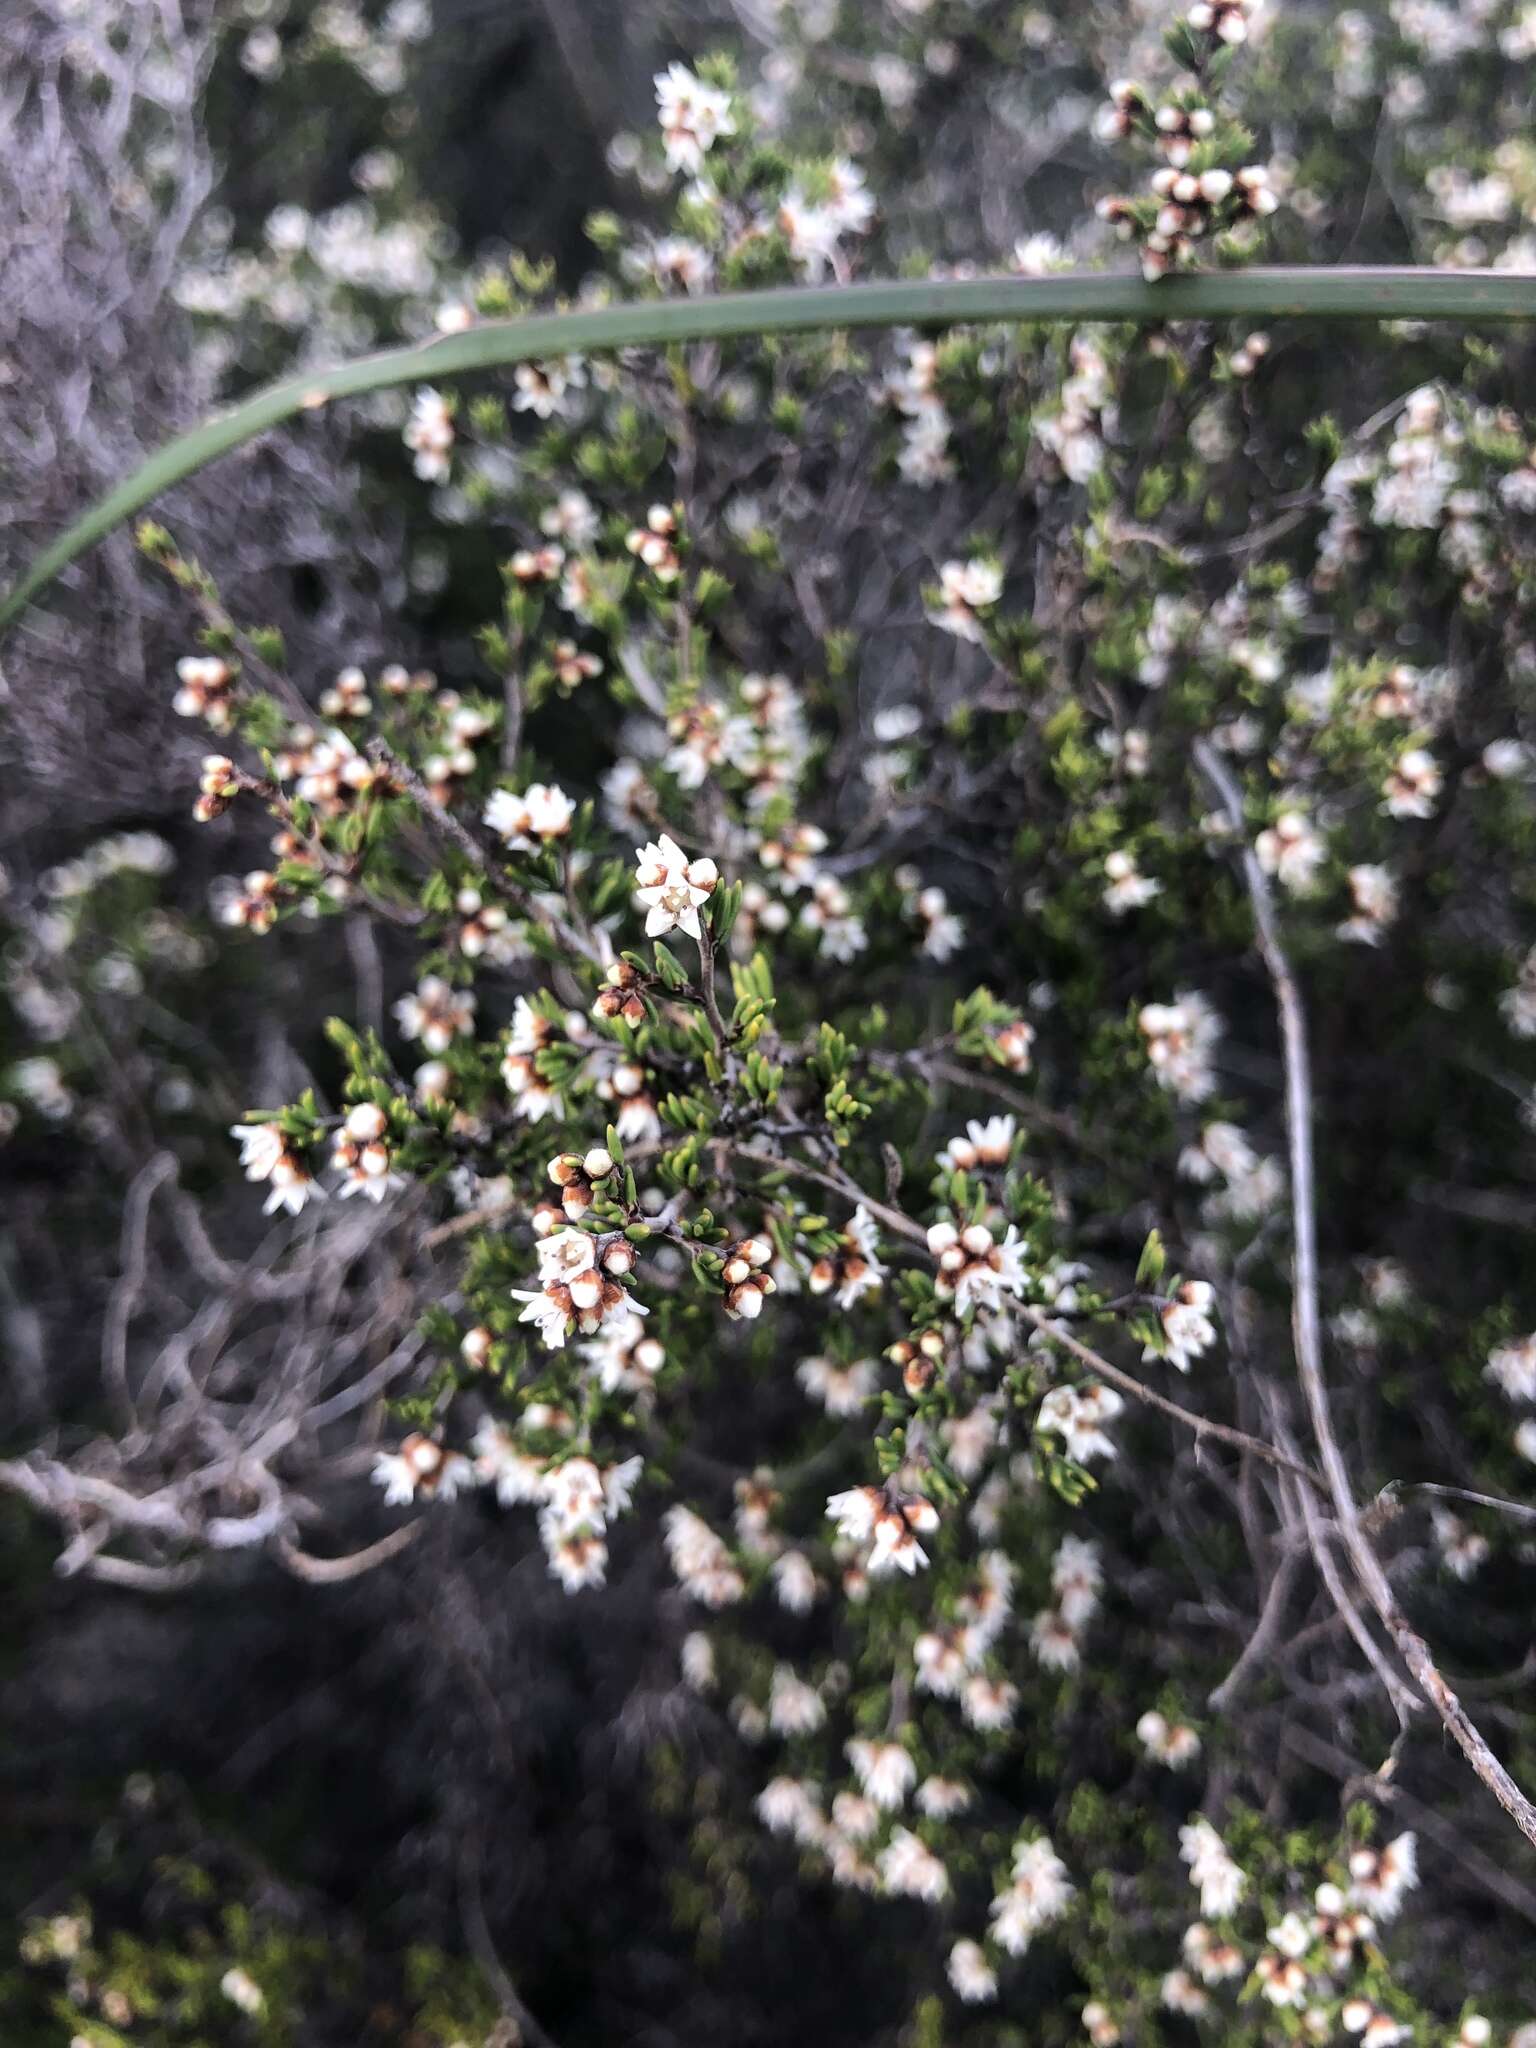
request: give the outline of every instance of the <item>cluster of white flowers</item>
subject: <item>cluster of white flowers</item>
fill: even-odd
[[[1379,864],[1361,863],[1347,870],[1346,880],[1351,894],[1352,914],[1336,927],[1337,935],[1348,942],[1379,946],[1398,916],[1399,892],[1397,881],[1390,868]]]
[[[878,1367],[872,1359],[860,1359],[843,1366],[826,1357],[808,1357],[796,1366],[797,1380],[809,1398],[819,1403],[831,1418],[845,1420],[857,1415],[878,1388]]]
[[[1114,1420],[1123,1410],[1123,1398],[1113,1389],[1098,1382],[1079,1387],[1063,1385],[1051,1389],[1042,1400],[1034,1425],[1038,1432],[1060,1438],[1063,1452],[1069,1459],[1086,1466],[1097,1458],[1113,1458],[1116,1454],[1114,1444],[1104,1432],[1104,1425]]]
[[[938,603],[927,612],[929,622],[957,637],[978,645],[984,641],[982,614],[992,609],[1001,597],[1003,585],[1002,571],[995,562],[980,557],[964,561],[948,561],[941,566]]]
[[[683,64],[675,62],[655,77],[654,84],[668,170],[695,176],[704,168],[704,158],[717,140],[737,133],[730,93],[707,85]]]
[[[460,1453],[445,1449],[438,1441],[418,1431],[405,1438],[396,1452],[381,1452],[375,1457],[372,1478],[384,1491],[386,1505],[409,1505],[419,1494],[449,1501],[474,1484],[475,1474],[471,1461]]]
[[[643,1316],[648,1312],[621,1285],[636,1263],[635,1249],[620,1233],[601,1240],[579,1230],[561,1229],[544,1236],[538,1246],[538,1288],[530,1290],[512,1289],[512,1298],[524,1304],[518,1321],[533,1324],[546,1347],[560,1349],[573,1329],[590,1338],[610,1319]]]
[[[994,1897],[989,1910],[992,1921],[991,1938],[1011,1956],[1023,1956],[1035,1935],[1062,1919],[1076,1891],[1047,1836],[1016,1843],[1010,1883]]]
[[[401,1176],[391,1171],[391,1153],[387,1143],[388,1115],[378,1104],[367,1102],[354,1105],[333,1137],[332,1166],[343,1175],[339,1193],[343,1199],[360,1193],[377,1205],[388,1193],[404,1184]]]
[[[1087,483],[1103,466],[1106,444],[1115,431],[1117,415],[1112,399],[1109,369],[1104,354],[1090,335],[1075,334],[1069,344],[1070,374],[1061,385],[1057,412],[1036,412],[1031,428],[1036,438],[1072,483]]]
[[[810,1267],[805,1284],[812,1295],[829,1295],[840,1309],[851,1309],[865,1294],[878,1290],[886,1276],[886,1269],[878,1255],[878,1234],[873,1220],[861,1202],[845,1227],[837,1251],[820,1253]]]
[[[1349,1857],[1350,1899],[1367,1910],[1378,1921],[1389,1921],[1400,1912],[1406,1893],[1418,1886],[1416,1834],[1405,1831],[1378,1851],[1367,1848],[1358,1849]]]
[[[1112,916],[1119,918],[1132,910],[1141,908],[1162,893],[1162,883],[1141,873],[1135,855],[1123,850],[1113,850],[1104,859],[1105,886],[1102,900]]]
[[[1409,395],[1399,416],[1393,440],[1386,451],[1385,468],[1373,487],[1372,515],[1379,526],[1429,530],[1440,525],[1449,496],[1459,483],[1462,435],[1458,424],[1447,419],[1443,398],[1434,387],[1424,387]]]
[[[1214,1289],[1209,1282],[1188,1280],[1181,1283],[1172,1296],[1163,1303],[1158,1313],[1162,1334],[1161,1346],[1148,1346],[1143,1355],[1144,1363],[1161,1356],[1182,1372],[1188,1372],[1191,1362],[1215,1344],[1216,1333],[1211,1313],[1214,1303]]]
[[[485,824],[502,838],[512,850],[528,851],[568,835],[576,806],[558,785],[534,783],[519,795],[502,788],[491,793],[483,814]]]
[[[1172,1720],[1156,1709],[1151,1709],[1141,1715],[1136,1724],[1136,1736],[1152,1760],[1174,1770],[1183,1769],[1197,1759],[1201,1752],[1201,1743],[1198,1733],[1186,1723]]]
[[[447,1051],[457,1038],[471,1035],[474,1025],[476,999],[473,993],[453,987],[440,976],[425,976],[415,991],[400,998],[393,1007],[403,1037],[420,1042],[428,1053],[439,1055]]]
[[[983,1120],[968,1120],[964,1136],[951,1137],[936,1158],[938,1166],[968,1173],[1004,1169],[1010,1161],[1017,1137],[1017,1122],[1015,1116],[999,1114]]]
[[[570,355],[520,363],[514,368],[513,412],[528,413],[541,420],[564,415],[570,410],[572,394],[583,389],[587,382],[586,363],[580,355]]]
[[[1512,1403],[1536,1403],[1536,1334],[1498,1345],[1490,1354],[1484,1369],[1484,1376],[1499,1388]],[[1527,1417],[1518,1424],[1514,1436],[1514,1448],[1522,1456],[1536,1463],[1536,1417]]]
[[[904,367],[886,380],[881,393],[903,419],[902,448],[897,463],[903,480],[921,487],[933,487],[954,475],[954,462],[949,449],[952,423],[939,386],[940,367],[938,345],[926,339],[911,339],[906,343]]]
[[[1382,811],[1395,818],[1427,819],[1433,816],[1443,782],[1442,772],[1433,754],[1420,746],[1403,751],[1382,785]]]
[[[1302,811],[1288,806],[1278,814],[1273,825],[1259,833],[1255,842],[1255,852],[1262,871],[1277,878],[1291,893],[1304,894],[1314,889],[1327,854],[1326,843]]]
[[[1202,1212],[1207,1222],[1253,1223],[1269,1212],[1284,1195],[1285,1175],[1278,1159],[1257,1154],[1244,1133],[1232,1123],[1218,1121],[1205,1125],[1197,1142],[1185,1147],[1179,1157],[1179,1171],[1186,1179],[1208,1188],[1221,1180],[1225,1185],[1207,1199]]]
[[[962,1938],[953,1945],[946,1966],[948,1979],[957,1996],[966,2004],[990,2002],[996,1996],[997,1978],[980,1944],[968,1938]]]
[[[451,406],[434,388],[424,387],[416,393],[403,436],[406,446],[413,453],[415,473],[422,481],[444,483],[449,478],[455,433]]]
[[[866,234],[874,218],[874,201],[867,189],[862,171],[846,159],[838,159],[824,173],[826,196],[813,200],[797,185],[791,186],[779,203],[776,222],[788,240],[791,257],[810,281],[819,281],[829,269],[842,276],[841,242],[847,235]]]
[[[303,1154],[287,1137],[276,1122],[236,1125],[230,1131],[241,1144],[240,1163],[249,1182],[267,1181],[270,1190],[263,1212],[271,1215],[280,1208],[297,1216],[310,1198],[325,1194],[311,1174]]]
[[[1001,1243],[987,1225],[978,1222],[962,1227],[950,1222],[939,1222],[927,1231],[928,1250],[937,1262],[936,1290],[941,1300],[952,1301],[958,1313],[1003,1308],[1005,1294],[1021,1297],[1028,1282],[1023,1261],[1027,1247],[1010,1224]]]
[[[1180,1854],[1190,1868],[1190,1881],[1200,1892],[1201,1912],[1209,1918],[1227,1918],[1234,1910],[1246,1892],[1247,1878],[1229,1854],[1220,1836],[1206,1819],[1197,1819],[1180,1829]]]
[[[1080,1668],[1082,1636],[1097,1612],[1104,1579],[1096,1545],[1070,1534],[1062,1539],[1052,1563],[1051,1583],[1055,1599],[1054,1605],[1037,1613],[1030,1628],[1030,1647],[1043,1668],[1066,1673]]]
[[[689,1595],[705,1606],[716,1610],[741,1601],[747,1584],[724,1542],[697,1514],[679,1503],[668,1509],[663,1523],[669,1560],[678,1579]]]
[[[1147,1004],[1139,1012],[1138,1024],[1146,1044],[1149,1061],[1160,1084],[1185,1103],[1197,1103],[1208,1098],[1215,1088],[1214,1049],[1222,1029],[1221,1021],[1202,994],[1181,991],[1171,1003]]]
[[[871,1576],[898,1571],[911,1575],[929,1562],[918,1538],[939,1528],[939,1515],[930,1501],[920,1495],[862,1485],[830,1496],[827,1502],[827,1515],[835,1523],[838,1535],[852,1545],[869,1548],[862,1567]]]

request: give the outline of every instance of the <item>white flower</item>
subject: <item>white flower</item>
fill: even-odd
[[[608,1318],[596,1337],[580,1347],[585,1361],[595,1369],[603,1392],[640,1392],[650,1386],[666,1361],[662,1343],[647,1334],[645,1320],[632,1310],[623,1310]]]
[[[668,1510],[663,1520],[666,1547],[673,1570],[689,1595],[715,1610],[737,1602],[745,1595],[745,1583],[723,1542],[700,1517],[679,1503]]]
[[[877,1517],[883,1509],[884,1499],[880,1491],[872,1487],[858,1487],[828,1497],[826,1511],[827,1517],[835,1522],[838,1536],[856,1543],[866,1542],[872,1536]]]
[[[1487,1538],[1470,1528],[1457,1516],[1444,1509],[1436,1509],[1432,1515],[1432,1523],[1442,1562],[1453,1577],[1464,1582],[1473,1577],[1488,1557],[1491,1548]]]
[[[1181,1769],[1198,1757],[1201,1747],[1199,1737],[1186,1724],[1170,1724],[1165,1715],[1150,1709],[1140,1717],[1136,1725],[1136,1733],[1151,1759],[1171,1769]]]
[[[427,976],[422,979],[415,993],[404,996],[394,1004],[394,1014],[405,1038],[419,1041],[428,1052],[436,1055],[447,1051],[456,1036],[468,1036],[472,1030],[476,1006],[474,994],[456,990],[439,976]]]
[[[1004,1292],[1020,1297],[1027,1281],[1023,1266],[1024,1244],[1018,1239],[1015,1227],[1010,1225],[1001,1244],[984,1224],[970,1224],[962,1230],[952,1223],[942,1222],[928,1228],[927,1245],[938,1266],[936,1288],[941,1299],[952,1299],[958,1312],[980,1307],[996,1310],[1002,1306]]]
[[[908,1497],[879,1515],[874,1526],[874,1540],[866,1568],[872,1577],[898,1570],[910,1576],[928,1563],[928,1556],[917,1540],[919,1534],[929,1533],[938,1527],[938,1513],[929,1502],[917,1497]]]
[[[636,897],[647,910],[646,937],[656,938],[677,927],[697,941],[702,940],[698,908],[705,903],[718,882],[718,871],[712,859],[703,858],[690,862],[681,848],[665,833],[660,839],[637,850]]]
[[[1350,1856],[1351,1899],[1366,1907],[1380,1920],[1392,1919],[1399,1912],[1405,1892],[1416,1887],[1419,1881],[1416,1857],[1416,1835],[1408,1832],[1397,1837],[1379,1852],[1368,1849],[1360,1849]]]
[[[861,1202],[856,1209],[843,1234],[842,1245],[838,1251],[820,1256],[813,1262],[807,1279],[808,1290],[815,1296],[832,1292],[839,1308],[850,1309],[865,1293],[879,1289],[887,1270],[878,1257],[878,1235],[875,1223]]]
[[[1067,1534],[1058,1546],[1052,1565],[1051,1581],[1063,1619],[1074,1629],[1084,1626],[1097,1612],[1103,1582],[1103,1574],[1096,1543]]]
[[[1011,1725],[1019,1697],[1017,1686],[1004,1679],[994,1679],[978,1672],[966,1682],[960,1697],[963,1717],[974,1727],[985,1732],[995,1732]]]
[[[504,1506],[539,1503],[545,1497],[546,1461],[521,1449],[505,1424],[487,1419],[481,1423],[472,1442],[476,1475],[482,1484],[494,1486],[499,1503]]]
[[[1146,1043],[1149,1061],[1160,1084],[1185,1102],[1197,1102],[1209,1097],[1215,1086],[1213,1051],[1223,1025],[1203,996],[1189,991],[1177,995],[1171,1004],[1146,1004],[1139,1013],[1138,1024]]]
[[[1132,854],[1116,850],[1106,856],[1104,864],[1106,883],[1102,899],[1110,913],[1118,918],[1131,910],[1140,908],[1161,894],[1162,884],[1141,874]]]
[[[586,384],[585,365],[578,355],[519,363],[514,370],[515,389],[512,404],[515,412],[530,412],[542,420],[565,412],[567,392]]]
[[[871,1360],[858,1360],[842,1368],[823,1356],[803,1359],[796,1368],[796,1378],[809,1398],[819,1401],[829,1416],[839,1419],[848,1419],[858,1414],[878,1387],[878,1371]]]
[[[1222,1918],[1230,1914],[1245,1894],[1247,1881],[1246,1875],[1233,1861],[1220,1837],[1207,1820],[1199,1819],[1180,1829],[1181,1858],[1190,1866],[1190,1882],[1200,1890],[1201,1912],[1209,1918]]]
[[[692,1631],[683,1640],[680,1651],[680,1664],[685,1681],[693,1690],[701,1693],[709,1691],[715,1682],[715,1660],[713,1646],[709,1637],[701,1631]]]
[[[435,389],[424,387],[417,392],[403,436],[406,446],[414,453],[416,474],[422,481],[443,482],[448,478],[454,437],[452,414],[447,404]]]
[[[809,900],[802,906],[799,921],[804,927],[819,933],[821,949],[831,959],[846,964],[867,948],[868,940],[863,922],[852,912],[852,900],[843,884],[832,874],[820,874],[812,883]]]
[[[1164,1357],[1180,1371],[1187,1372],[1191,1362],[1214,1344],[1217,1335],[1210,1314],[1215,1292],[1209,1282],[1185,1281],[1176,1295],[1163,1305],[1159,1318],[1164,1334]],[[1144,1350],[1143,1361],[1148,1362],[1159,1356],[1158,1348],[1149,1346]]]
[[[979,645],[984,640],[984,633],[979,614],[995,605],[1003,592],[1002,570],[993,562],[977,557],[965,562],[948,561],[940,569],[940,605],[927,613],[929,622],[958,637]]]
[[[220,1993],[242,2012],[250,2016],[257,2016],[265,2010],[265,1998],[259,1986],[244,1969],[236,1966],[226,1970],[220,1981]]]
[[[1041,1665],[1048,1670],[1067,1672],[1077,1670],[1081,1664],[1081,1651],[1075,1630],[1059,1610],[1052,1608],[1041,1611],[1035,1616],[1030,1628],[1030,1646]]]
[[[710,87],[679,62],[654,77],[659,124],[662,129],[668,170],[695,175],[702,169],[704,156],[719,137],[736,134],[729,93]]]
[[[999,1168],[1006,1165],[1011,1155],[1017,1131],[1016,1119],[1011,1115],[994,1115],[984,1122],[973,1119],[968,1121],[964,1137],[952,1137],[937,1156],[936,1163],[943,1167],[969,1172],[981,1167]]]
[[[802,1680],[785,1664],[775,1668],[771,1684],[768,1714],[770,1727],[778,1734],[787,1737],[812,1733],[823,1725],[826,1718],[825,1704],[816,1688]]]
[[[301,1212],[307,1200],[322,1197],[324,1192],[311,1177],[302,1154],[289,1143],[276,1123],[231,1126],[231,1134],[241,1141],[241,1163],[248,1181],[268,1181],[270,1191],[262,1211],[271,1216],[281,1207],[294,1216]]]
[[[1398,910],[1398,885],[1390,869],[1378,864],[1360,864],[1348,869],[1347,880],[1351,892],[1354,914],[1337,927],[1338,936],[1354,943],[1379,945],[1388,927],[1395,921]]]
[[[950,1418],[940,1426],[949,1462],[958,1475],[969,1484],[978,1478],[998,1438],[1000,1426],[996,1412],[983,1402],[970,1411],[968,1415]]]
[[[550,1469],[545,1478],[544,1493],[552,1521],[561,1531],[584,1527],[601,1529],[604,1522],[604,1489],[602,1476],[592,1459],[578,1455]]]
[[[812,203],[798,186],[792,186],[778,204],[776,219],[789,244],[790,255],[812,282],[818,281],[837,262],[839,242],[844,231],[843,222],[833,208]]]
[[[561,1230],[541,1239],[538,1248],[540,1287],[535,1290],[511,1289],[512,1298],[524,1303],[518,1321],[534,1324],[547,1347],[562,1349],[573,1326],[584,1336],[594,1336],[609,1319],[628,1325],[630,1319],[644,1316],[648,1311],[625,1291],[616,1275],[620,1268],[612,1253],[627,1246],[610,1246],[603,1259],[614,1271],[606,1270],[597,1263],[595,1241],[580,1231]]]
[[[555,1516],[547,1514],[540,1517],[540,1534],[546,1550],[550,1575],[558,1579],[568,1594],[601,1586],[605,1582],[608,1557],[606,1540],[600,1531],[587,1525],[564,1526]]]
[[[1207,1994],[1193,1979],[1187,1970],[1177,1968],[1166,1973],[1162,1979],[1159,1992],[1160,2002],[1170,2011],[1192,2017],[1200,2017],[1209,2010],[1210,2000]]]
[[[1434,815],[1435,803],[1443,783],[1442,773],[1432,754],[1424,748],[1412,748],[1404,752],[1383,783],[1383,810],[1393,817],[1426,819]]]
[[[540,528],[547,537],[575,548],[587,547],[597,538],[600,526],[598,516],[589,498],[579,489],[566,489],[561,491],[555,503],[540,514]]]
[[[1012,254],[1012,267],[1022,275],[1037,277],[1045,275],[1068,261],[1061,244],[1055,236],[1047,232],[1038,232],[1028,237],[1016,240]]]
[[[1501,781],[1528,778],[1533,766],[1532,749],[1522,741],[1511,738],[1503,738],[1491,742],[1484,748],[1481,758],[1483,768],[1493,779]],[[1536,470],[1528,473],[1536,486]]]
[[[949,1895],[949,1880],[943,1863],[909,1830],[898,1825],[893,1830],[888,1844],[879,1858],[879,1869],[887,1892],[893,1895],[914,1897],[934,1904]]]
[[[802,1551],[792,1549],[783,1553],[771,1566],[770,1575],[778,1601],[787,1611],[798,1614],[808,1613],[814,1603],[819,1586],[813,1567]]]
[[[1511,1401],[1536,1401],[1536,1332],[1528,1336],[1496,1347],[1490,1354],[1484,1369],[1484,1377],[1495,1383]]]
[[[1255,852],[1263,872],[1276,877],[1292,893],[1306,893],[1315,885],[1318,871],[1326,858],[1326,844],[1307,819],[1295,809],[1280,812],[1273,826],[1260,833],[1255,842]]]
[[[780,1775],[769,1781],[756,1801],[756,1812],[769,1831],[776,1834],[800,1834],[810,1818],[820,1819],[820,1811],[814,1789],[797,1779]]]
[[[947,960],[965,943],[965,929],[961,920],[948,909],[946,895],[942,889],[931,887],[919,891],[913,907],[926,928],[922,946],[924,955],[940,962]]]
[[[1062,1385],[1051,1389],[1043,1399],[1034,1424],[1037,1431],[1062,1437],[1065,1456],[1085,1465],[1097,1457],[1113,1458],[1116,1454],[1114,1445],[1103,1432],[1102,1424],[1118,1415],[1123,1407],[1122,1398],[1112,1389],[1097,1382],[1081,1389]]]
[[[940,1820],[949,1818],[968,1809],[973,1797],[968,1787],[958,1781],[929,1776],[918,1788],[915,1797],[918,1808],[927,1817]]]
[[[994,1922],[993,1937],[1008,1954],[1019,1956],[1026,1952],[1032,1936],[1063,1916],[1075,1891],[1048,1838],[1016,1844],[1011,1885],[994,1899],[989,1911]]]
[[[916,1767],[910,1754],[899,1742],[854,1738],[845,1745],[845,1752],[866,1795],[883,1811],[893,1811],[901,1806],[916,1780]]]
[[[460,1454],[448,1451],[431,1439],[419,1433],[406,1437],[397,1452],[376,1454],[371,1479],[383,1488],[387,1505],[407,1505],[419,1491],[429,1496],[450,1500],[473,1483],[474,1470],[469,1460]]]
[[[574,802],[557,786],[534,783],[521,796],[503,788],[493,791],[484,809],[483,818],[486,825],[515,850],[531,850],[537,841],[548,841],[568,834],[575,809]]]

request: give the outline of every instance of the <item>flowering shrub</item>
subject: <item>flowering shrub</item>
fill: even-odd
[[[147,524],[139,543],[198,621],[166,692],[206,747],[188,808],[228,856],[220,949],[360,947],[359,1015],[331,1019],[305,1081],[227,1119],[254,1202],[292,1237],[228,1317],[351,1281],[357,1323],[336,1356],[312,1340],[275,1413],[261,1370],[287,1309],[222,1374],[215,1431],[200,1390],[114,1365],[128,1452],[16,1459],[5,1482],[71,1531],[70,1564],[147,1583],[215,1551],[268,1546],[303,1575],[383,1565],[437,1518],[480,1516],[573,1600],[652,1596],[689,1717],[744,1756],[723,1824],[670,1738],[653,1745],[654,1798],[685,1832],[675,1915],[708,1946],[728,1896],[789,1868],[910,1917],[909,2038],[1162,2040],[1192,2018],[1227,2040],[1530,2041],[1519,1973],[1487,1946],[1423,1961],[1393,1935],[1426,1890],[1465,1885],[1528,1920],[1532,1723],[1518,1705],[1536,1376],[1528,1281],[1496,1230],[1526,1231],[1536,973],[1530,899],[1535,463],[1514,345],[1392,331],[1333,353],[1309,334],[1189,323],[1162,330],[1013,328],[903,335],[868,352],[845,336],[520,365],[506,390],[419,390],[392,415],[394,486],[444,527],[415,593],[453,596],[459,534],[480,610],[472,646],[402,623],[397,657],[300,672],[274,628],[237,618],[185,532]],[[662,295],[852,275],[883,231],[863,151],[798,147],[792,95],[716,59],[658,74],[656,133],[628,159],[671,210],[644,230],[598,217],[599,291]],[[1072,232],[1074,255],[1128,236],[1149,279],[1301,235],[1329,166],[1316,107],[1281,151],[1253,135],[1306,28],[1233,2],[1193,7],[1114,84],[1096,130],[1148,182]],[[92,1083],[70,981],[74,902],[159,858],[117,844],[17,904],[12,1006],[49,1049],[11,1065],[16,1120],[65,1124]],[[1476,64],[1526,31],[1511,9],[1398,8],[1335,22],[1334,103],[1345,142],[1372,67]],[[449,281],[425,263],[388,281],[448,330],[545,301],[553,279],[523,257]],[[384,1521],[352,1559],[309,1550],[307,1496],[340,1429]],[[1418,209],[1493,231],[1527,204],[1517,136],[1501,192],[1428,168]],[[916,60],[890,53],[832,70],[899,123]],[[948,75],[939,23],[900,25],[933,75]],[[185,275],[182,302],[216,322],[242,305]],[[138,1443],[192,1412],[214,1448]],[[1020,270],[1065,260],[1044,232],[1019,237]],[[290,221],[272,261],[333,244]],[[197,1271],[218,1257],[179,1210]]]

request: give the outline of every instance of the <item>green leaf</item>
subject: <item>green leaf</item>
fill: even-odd
[[[422,381],[440,384],[459,375],[546,357],[727,337],[901,326],[933,328],[988,321],[1050,322],[1125,321],[1145,325],[1213,318],[1437,319],[1466,322],[1536,318],[1536,279],[1516,273],[1353,266],[1284,269],[1258,267],[1146,281],[1122,274],[1066,272],[1041,278],[991,277],[775,288],[685,300],[655,300],[481,323],[409,348],[378,353],[320,371],[308,371],[274,382],[168,443],[85,513],[35,560],[0,604],[0,630],[12,623],[32,597],[89,547],[185,478],[284,420],[334,399]]]

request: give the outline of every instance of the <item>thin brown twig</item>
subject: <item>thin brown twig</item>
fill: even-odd
[[[386,1563],[418,1540],[424,1528],[423,1521],[417,1520],[394,1530],[363,1550],[335,1558],[320,1558],[301,1550],[288,1539],[278,1537],[275,1547],[283,1565],[297,1577],[311,1584],[326,1585],[350,1581]]]
[[[1276,1468],[1308,1484],[1319,1493],[1326,1490],[1321,1475],[1261,1439],[1235,1427],[1197,1414],[1146,1385],[1056,1325],[1047,1311],[1028,1304],[1020,1312],[1049,1341],[1061,1347],[1081,1363],[1135,1399],[1174,1418],[1193,1431],[1197,1438],[1212,1437],[1242,1451],[1257,1455]]]

